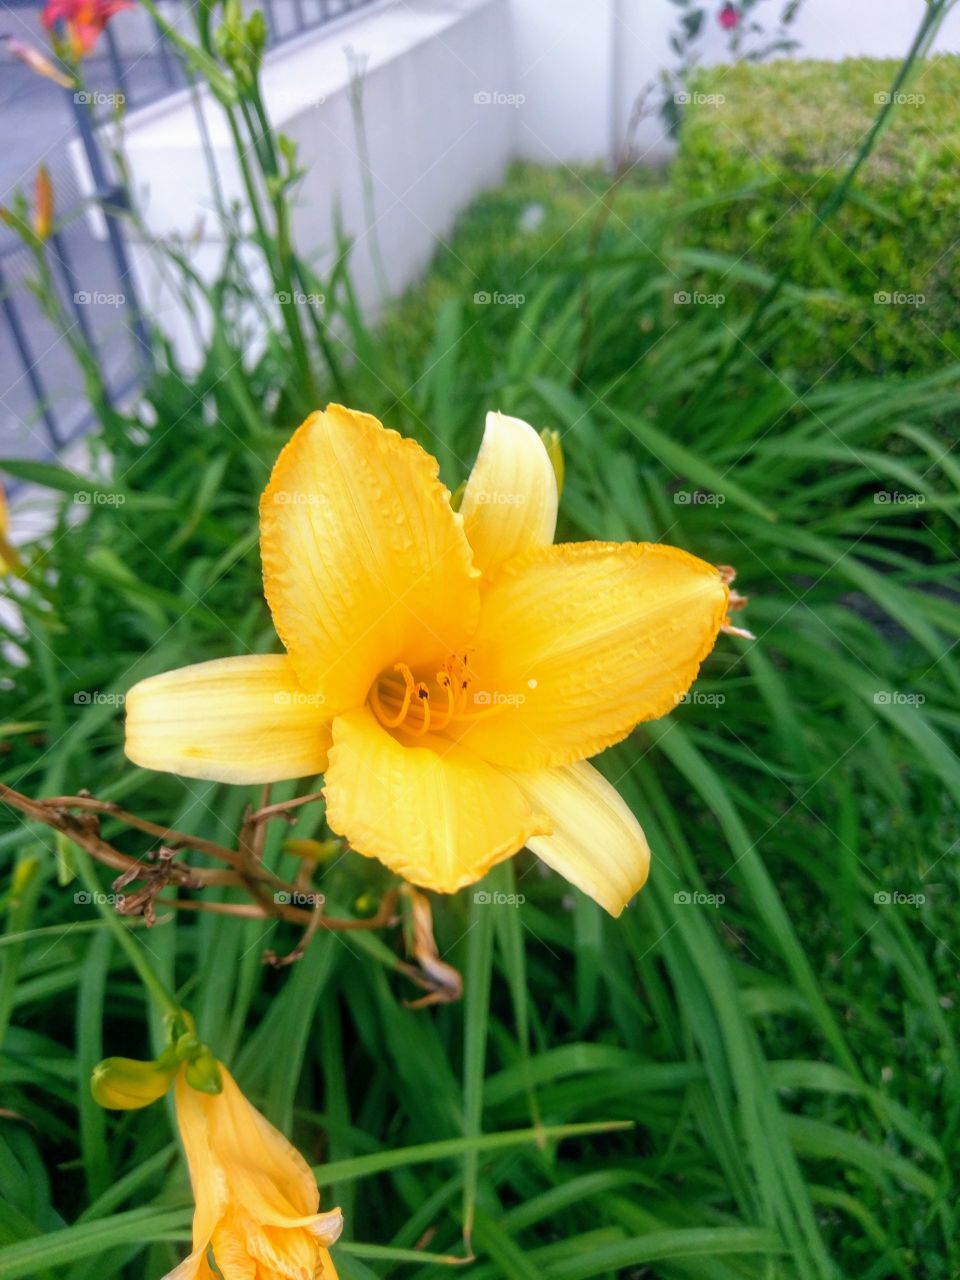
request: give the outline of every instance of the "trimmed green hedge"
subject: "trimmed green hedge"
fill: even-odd
[[[806,239],[816,207],[842,179],[880,108],[880,95],[888,93],[898,66],[895,61],[851,59],[838,63],[784,61],[710,68],[693,77],[672,178],[678,202],[703,200],[705,205],[686,217],[676,233],[682,241],[751,261],[774,272],[788,263],[793,283],[833,294],[810,302],[800,322],[793,313],[790,329],[767,336],[773,365],[810,376],[895,372],[933,370],[960,354],[960,284],[955,243],[960,232],[960,58],[942,55],[922,65],[897,100],[887,124],[844,205],[808,245]],[[704,283],[722,289],[718,273]],[[732,198],[715,204],[721,191]]]

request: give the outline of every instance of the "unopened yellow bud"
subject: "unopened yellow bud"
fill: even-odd
[[[555,474],[557,485],[558,495],[562,494],[564,482],[565,468],[564,455],[559,432],[555,429],[545,428],[539,433],[543,442]]]
[[[37,171],[35,182],[33,229],[39,240],[44,241],[48,238],[53,227],[54,211],[53,190],[49,172],[45,165],[40,165]]]
[[[93,1070],[91,1081],[91,1091],[96,1102],[104,1108],[121,1110],[138,1109],[149,1105],[164,1095],[172,1083],[178,1064],[174,1061],[169,1063],[163,1060],[143,1061],[120,1057],[112,1057],[101,1061]]]

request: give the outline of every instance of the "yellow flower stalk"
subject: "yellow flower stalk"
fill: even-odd
[[[21,576],[23,572],[23,566],[18,553],[9,539],[9,511],[2,485],[0,485],[0,575],[8,573]]]
[[[218,1275],[235,1280],[336,1280],[336,1272],[328,1251],[343,1230],[340,1209],[319,1213],[319,1190],[309,1166],[296,1149],[249,1103],[221,1062],[218,1067],[223,1089],[217,1093],[197,1091],[187,1080],[186,1066],[179,1069],[174,1086],[177,1120],[190,1171],[195,1203],[191,1254],[163,1280],[213,1280]],[[218,1269],[215,1273],[210,1264],[210,1253]]]
[[[54,202],[52,182],[47,167],[41,164],[37,170],[35,181],[35,188],[33,230],[37,238],[41,241],[45,241],[49,236],[53,228],[54,214]]]
[[[617,915],[647,877],[650,850],[626,802],[586,759],[625,737],[640,722],[666,715],[690,686],[727,616],[728,588],[721,571],[681,550],[660,544],[589,542],[553,545],[558,503],[557,478],[548,448],[529,424],[498,413],[488,415],[482,446],[456,513],[431,455],[369,416],[334,405],[308,418],[280,454],[261,500],[261,548],[266,596],[285,654],[224,658],[156,676],[137,684],[127,695],[127,755],[144,767],[243,785],[324,774],[328,824],[362,854],[375,857],[414,884],[449,893],[471,883],[524,846]]]

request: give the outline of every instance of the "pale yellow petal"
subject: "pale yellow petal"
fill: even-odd
[[[508,772],[533,806],[543,810],[553,822],[552,834],[530,838],[527,844],[547,865],[581,889],[614,916],[619,916],[629,899],[643,887],[649,871],[650,853],[644,833],[627,804],[612,785],[589,763],[582,761],[569,765],[546,769]]]
[[[137,765],[184,776],[234,783],[265,783],[323,773],[330,739],[329,718],[320,696],[302,691],[286,655],[246,655],[198,664],[151,677],[135,685],[126,696],[126,755]]]
[[[451,510],[449,493],[437,478],[437,462],[416,443],[384,428],[375,418],[333,405],[306,420],[280,454],[261,502],[261,544],[265,591],[277,630],[304,687],[324,694],[330,715],[362,705],[377,674],[396,663],[436,665],[463,646],[476,621],[479,597],[477,579],[461,516]]]
[[[493,865],[519,850],[532,835],[550,830],[548,822],[528,805],[515,783],[470,752],[442,738],[428,736],[420,746],[401,743],[381,726],[368,708],[336,718],[333,727],[334,743],[325,782],[328,823],[360,853],[377,858],[413,884],[448,893],[481,878]]]
[[[535,430],[523,420],[494,412],[487,414],[485,430],[479,453],[466,486],[460,508],[477,567],[487,574],[503,561],[526,551],[552,543],[557,519],[558,493],[555,471],[543,442]]]
[[[564,764],[591,756],[625,736],[637,723],[667,714],[692,683],[700,665],[713,646],[725,614],[728,591],[717,569],[677,548],[656,544],[576,543],[545,548],[504,564],[483,591],[480,622],[470,655],[472,716],[461,717],[447,732],[493,763],[525,769]]]

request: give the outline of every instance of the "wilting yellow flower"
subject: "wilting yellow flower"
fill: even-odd
[[[457,513],[432,456],[369,416],[334,406],[307,419],[280,454],[260,504],[264,588],[285,655],[249,655],[199,664],[142,681],[127,694],[127,755],[137,764],[200,778],[253,784],[324,773],[328,823],[358,852],[375,857],[415,884],[452,893],[525,845],[616,915],[646,879],[650,854],[643,833],[623,799],[585,759],[623,738],[636,724],[672,711],[712,648],[727,611],[728,588],[719,570],[681,550],[659,544],[589,542],[552,546],[558,506],[556,475],[543,441],[527,423],[499,414],[488,415],[484,439]]]
[[[213,1280],[218,1273],[228,1280],[337,1280],[328,1250],[341,1234],[342,1216],[339,1209],[319,1213],[319,1190],[310,1168],[296,1149],[249,1103],[223,1065],[219,1063],[222,1091],[214,1094],[197,1091],[187,1082],[185,1068],[179,1071],[175,1084],[176,1113],[194,1192],[193,1251],[164,1280]],[[207,1251],[211,1251],[219,1271],[212,1271]]]
[[[34,72],[49,79],[64,88],[73,88],[76,82],[74,77],[67,74],[57,66],[44,54],[32,46],[14,37],[7,39],[6,46],[9,51]]]

